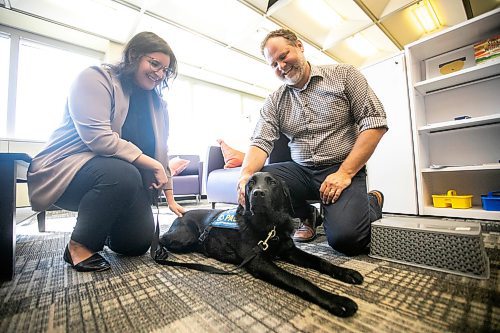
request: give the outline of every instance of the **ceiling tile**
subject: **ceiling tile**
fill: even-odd
[[[261,41],[268,32],[279,28],[280,27],[252,9],[233,0],[223,0],[211,1],[189,0],[180,1],[174,0],[164,0],[162,1],[156,1],[148,6],[147,10],[158,17],[197,34],[207,37],[227,47],[234,48],[244,52],[256,58],[261,59],[260,46]],[[140,5],[141,1],[135,0],[130,2]]]
[[[331,27],[326,27],[313,17],[304,13],[298,1],[294,1],[281,8],[277,11],[273,13],[272,18],[278,21],[279,23],[284,25],[301,35],[301,37],[306,39],[317,45],[321,45],[328,34]]]
[[[500,7],[500,1],[498,0],[469,0],[474,17],[480,15],[489,11],[497,8]]]
[[[387,17],[380,24],[390,33],[392,37],[396,39],[399,44],[403,46],[416,40],[424,36],[425,32],[420,26],[418,22],[411,9],[412,8],[408,8],[395,14]]]
[[[247,28],[258,26],[263,17],[249,8],[240,4],[236,1],[232,0],[203,1],[197,0],[163,0],[156,2],[148,7],[148,11],[152,12],[177,24],[226,44],[230,45],[239,39],[245,37],[254,31]]]
[[[328,55],[306,42],[302,42],[304,46],[304,53],[308,61],[316,65],[335,64],[339,62],[335,60],[330,56],[332,55]]]
[[[274,13],[271,17],[281,24],[288,27],[299,34],[303,38],[322,49],[326,49],[337,43],[341,40],[358,32],[365,29],[370,25],[373,24],[369,17],[351,0],[338,0],[334,1],[330,0],[294,0]],[[320,12],[333,10],[335,14],[326,14],[329,15],[338,15],[341,19],[339,22],[323,23],[318,19],[320,13],[309,13],[306,7],[318,6],[321,4]]]
[[[260,59],[263,59],[260,49],[260,45],[262,41],[268,33],[272,31],[280,28],[280,26],[274,23],[263,17],[260,17],[259,19],[250,24],[245,27],[245,30],[241,30],[231,42],[231,46],[237,49],[239,49]]]
[[[138,18],[138,12],[135,11],[110,0],[76,0],[72,1],[62,0],[10,0],[11,7],[23,11],[58,22],[84,30],[109,39],[113,41],[123,43],[128,39],[131,28],[131,23],[136,22]]]
[[[338,26],[331,29],[323,40],[320,45],[324,49],[328,49],[332,47],[346,38],[350,37],[359,32],[364,30],[373,24],[371,20],[351,20],[343,22]]]
[[[391,2],[391,0],[365,0],[361,2],[367,9],[368,10],[378,19],[383,15],[384,10],[389,2]]]
[[[400,45],[404,46],[428,35],[433,34],[449,26],[454,25],[463,21],[466,19],[464,10],[461,1],[439,0],[431,0],[430,2],[439,20],[441,27],[429,33],[426,33],[419,23],[414,14],[414,9],[416,4],[408,7],[392,15],[386,17],[381,21],[381,25],[386,29],[391,36],[395,38]]]
[[[400,51],[380,29],[376,26],[372,26],[359,33],[362,36],[375,48],[376,52],[368,56],[361,56],[351,48],[346,39],[332,47],[326,51],[345,63],[351,64],[357,67],[362,67],[367,65],[387,58],[400,52]]]
[[[396,12],[411,4],[413,2],[415,2],[415,0],[388,0],[386,4],[381,13],[378,17],[379,19],[386,16]]]
[[[306,57],[313,64],[324,64],[344,62],[361,67],[394,55],[405,45],[426,36],[417,23],[410,7],[421,1],[415,0],[280,0],[270,13],[266,13],[268,0],[47,0],[11,0],[12,13],[27,16],[25,30],[37,33],[37,24],[29,22],[42,21],[68,29],[72,27],[80,33],[122,44],[126,43],[131,36],[140,31],[149,30],[157,33],[168,41],[178,58],[180,70],[191,76],[195,75],[230,85],[229,81],[241,88],[246,85],[256,91],[273,88],[280,84],[261,56],[260,43],[267,33],[280,27],[285,27],[294,31],[304,43]],[[443,28],[463,22],[467,19],[463,0],[425,0],[431,3]],[[359,34],[376,47],[376,52],[368,56],[359,55],[349,47],[346,40]],[[499,0],[468,0],[474,17],[499,6]],[[320,8],[319,12],[309,14],[311,7]],[[74,42],[86,45],[81,38]],[[321,18],[327,14],[324,24]],[[62,38],[54,34],[54,38]]]
[[[331,7],[340,15],[342,16],[344,20],[348,21],[349,20],[370,20],[366,13],[357,5],[355,1],[351,0],[323,0]]]
[[[241,1],[249,4],[257,9],[262,12],[265,13],[267,8],[268,2],[268,0],[243,0],[245,1]],[[280,1],[282,0],[278,0]]]
[[[466,20],[467,19],[465,10],[463,6],[462,1],[434,0],[429,0],[436,13],[440,22],[443,27],[447,27],[455,25]],[[480,0],[484,3],[491,2],[495,2],[495,0],[492,1],[488,0]],[[497,1],[499,5],[500,2]]]
[[[189,75],[205,70],[211,74],[206,77],[214,77],[215,73],[219,74],[217,83],[222,84],[224,77],[243,82],[270,90],[276,87],[275,79],[271,70],[263,62],[251,58],[213,41],[202,36],[190,33],[182,29],[146,15],[137,28],[137,32],[142,31],[152,31],[158,34],[168,42],[177,58],[179,62],[179,73]],[[182,71],[184,68],[190,71],[187,73]]]

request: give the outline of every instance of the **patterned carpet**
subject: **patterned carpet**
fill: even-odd
[[[299,245],[305,250],[316,254],[339,265],[355,269],[364,274],[365,282],[359,286],[348,285],[313,271],[282,263],[278,264],[290,271],[306,277],[326,290],[352,297],[360,308],[355,316],[345,319],[335,317],[319,307],[244,273],[232,276],[213,275],[181,268],[158,266],[146,255],[134,258],[121,257],[105,248],[104,255],[112,263],[112,270],[98,273],[77,273],[62,261],[63,250],[69,238],[74,217],[54,214],[47,222],[47,230],[63,230],[37,233],[35,223],[17,227],[16,275],[13,280],[0,284],[0,332],[406,332],[500,332],[500,299],[499,294],[500,234],[496,232],[484,232],[485,245],[490,260],[491,274],[489,280],[480,280],[373,259],[365,255],[349,258],[333,251],[326,243],[323,235],[312,243]],[[175,260],[206,263],[220,268],[230,269],[234,266],[219,263],[197,254],[175,255]],[[160,215],[162,231],[166,231],[174,216],[163,209]]]

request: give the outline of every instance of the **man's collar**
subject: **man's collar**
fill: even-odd
[[[310,77],[317,76],[322,77],[323,79],[323,74],[317,66],[310,64],[311,68]],[[310,82],[310,79],[309,80]]]
[[[318,67],[313,65],[308,62],[308,63],[310,66],[310,71],[308,80],[302,88],[297,88],[290,86],[287,85],[288,88],[298,91],[302,91],[306,89],[308,86],[310,82],[312,77],[316,77],[317,76],[323,78],[323,74],[322,73],[319,69]]]

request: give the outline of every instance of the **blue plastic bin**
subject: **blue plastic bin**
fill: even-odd
[[[500,191],[495,191],[493,192],[488,192],[488,195],[481,195],[482,205],[484,210],[493,211],[500,211]]]

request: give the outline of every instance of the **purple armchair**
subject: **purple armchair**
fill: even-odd
[[[185,159],[190,161],[186,169],[179,174],[172,178],[173,184],[174,196],[195,196],[198,203],[201,197],[202,191],[203,169],[203,163],[200,159],[199,155],[173,155],[171,157],[178,156],[182,159]]]
[[[206,187],[207,200],[212,203],[212,208],[215,208],[215,203],[222,203],[237,204],[237,183],[240,176],[241,167],[224,169],[224,160],[220,146],[209,146],[207,154]],[[288,146],[289,140],[282,134],[279,139],[274,143],[274,147],[268,159],[268,163],[276,163],[291,160],[290,152]]]
[[[236,190],[237,184],[240,174],[241,167],[224,169],[224,160],[220,146],[209,146],[207,154],[206,186],[207,200],[212,203],[212,209],[214,209],[216,203],[224,203],[237,204],[237,192]]]

